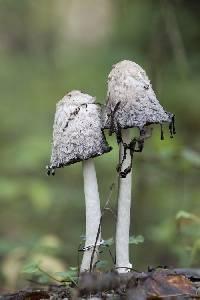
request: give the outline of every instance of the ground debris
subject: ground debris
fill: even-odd
[[[48,299],[52,300],[69,299],[70,294],[71,295],[68,288],[64,285],[50,285],[45,288],[41,289],[29,289],[6,295],[0,296],[0,300],[35,300]]]
[[[49,295],[48,291],[42,290],[24,290],[22,291],[18,291],[18,292],[6,295],[0,297],[0,300],[35,300],[46,299],[50,299],[50,295]]]
[[[34,288],[7,295],[1,296],[0,300],[35,300],[46,299],[55,300],[68,299],[72,300],[81,299],[123,299],[131,300],[160,299],[178,299],[200,299],[200,276],[198,276],[198,270],[176,269],[168,269],[159,267],[145,272],[131,272],[124,274],[119,274],[115,271],[103,272],[86,272],[81,274],[77,286],[70,285],[48,285],[41,289]]]
[[[183,275],[171,274],[166,270],[156,270],[149,273],[146,278],[139,279],[135,281],[130,280],[127,286],[127,298],[131,300],[132,299],[136,299],[140,300],[147,299],[183,299],[185,298],[190,299],[196,297],[196,290],[191,281]]]

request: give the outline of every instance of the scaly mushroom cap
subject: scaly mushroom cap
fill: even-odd
[[[90,158],[98,156],[110,151],[111,149],[108,145],[102,130],[101,117],[101,109],[95,102],[95,98],[89,95],[74,90],[64,96],[64,98],[57,103],[53,131],[52,153],[51,158],[51,165],[47,169],[48,174],[52,173],[54,176],[54,169],[57,168],[72,164],[79,161],[86,160]]]
[[[125,128],[137,127],[141,129],[146,125],[167,122],[171,123],[173,115],[164,111],[163,107],[159,103],[153,90],[150,81],[145,72],[139,65],[131,61],[125,60],[114,65],[108,77],[108,87],[106,108],[104,114],[104,128],[109,128],[111,132],[116,131],[118,127]]]

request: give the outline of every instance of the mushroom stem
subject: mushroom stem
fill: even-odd
[[[84,252],[81,266],[80,271],[82,272],[90,270],[90,265],[93,251],[99,228],[101,215],[99,194],[95,168],[93,159],[83,160],[83,166],[84,188],[85,199],[86,211],[86,235],[85,246],[86,250]],[[98,254],[99,243],[101,238],[99,234],[99,236],[93,259],[93,266],[97,262]]]
[[[118,204],[117,226],[116,227],[116,268],[119,273],[124,273],[129,271],[132,266],[129,261],[129,237],[130,219],[131,197],[131,193],[132,177],[131,175],[132,171],[130,171],[125,178],[119,178]],[[129,144],[130,142],[129,134],[130,129],[122,129],[122,139],[124,143]],[[124,169],[131,165],[131,156],[129,151],[127,151],[126,158],[123,163],[123,169]],[[123,158],[124,148],[123,144],[121,142],[120,147],[120,163]]]

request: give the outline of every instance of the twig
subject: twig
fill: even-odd
[[[114,258],[109,246],[108,245],[108,250],[112,260],[113,264],[117,263],[115,262],[115,258]]]
[[[111,199],[112,194],[114,186],[115,186],[115,183],[112,183],[110,187],[110,191],[108,197],[108,198],[102,212],[100,220],[98,229],[95,242],[95,245],[94,245],[91,257],[90,266],[89,272],[93,271],[92,270],[94,257],[97,245],[98,240],[100,235],[101,229],[101,225],[103,216]]]
[[[52,275],[47,272],[46,271],[42,269],[38,266],[38,270],[42,273],[46,275],[53,280],[57,282],[61,283],[64,281],[59,280]]]
[[[105,205],[103,209],[102,215],[102,217],[105,211],[108,207],[107,207],[111,199],[112,193],[115,186],[115,183],[113,182],[110,187],[110,191]]]
[[[95,244],[93,248],[92,255],[91,254],[90,268],[89,270],[91,273],[93,264],[94,256],[96,249],[97,243],[100,235],[101,227],[102,216],[101,216],[99,225],[98,230],[96,237]]]

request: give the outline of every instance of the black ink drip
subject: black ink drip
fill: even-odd
[[[54,176],[55,174],[55,168],[50,166],[46,166],[46,173],[49,177],[51,175]]]
[[[162,124],[160,124],[161,134],[161,140],[164,140],[164,133]]]
[[[172,120],[172,129],[174,136],[176,134],[175,123],[175,115],[173,115]]]
[[[174,136],[176,134],[175,123],[175,117],[173,114],[172,119],[169,125],[170,138],[173,138],[173,134]]]
[[[121,142],[123,145],[124,152],[123,155],[122,160],[117,167],[117,172],[118,172],[120,177],[122,178],[126,178],[127,174],[129,174],[130,173],[132,168],[132,164],[134,152],[142,152],[144,145],[145,134],[145,130],[144,129],[140,130],[140,134],[139,138],[134,137],[129,144],[124,143],[121,137]],[[121,171],[124,160],[125,161],[127,154],[128,149],[130,151],[131,161],[130,165],[123,171]],[[137,149],[136,147],[137,145]]]

